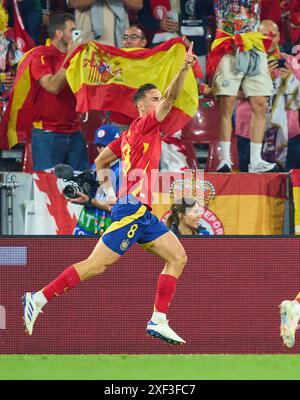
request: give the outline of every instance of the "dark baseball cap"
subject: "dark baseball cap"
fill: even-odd
[[[96,130],[93,144],[97,145],[106,146],[116,139],[120,137],[120,132],[117,126],[113,125],[107,125],[102,125]]]

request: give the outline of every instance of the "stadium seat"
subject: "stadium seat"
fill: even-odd
[[[195,142],[193,143],[209,144],[213,139],[218,140],[218,107],[215,99],[209,98],[203,98],[199,99],[199,103],[197,112],[191,121],[184,127],[182,131],[182,135],[185,140],[189,140]]]
[[[187,154],[187,158],[190,168],[194,168],[199,165],[194,146],[196,144],[205,144],[209,146],[208,157],[205,170],[210,172],[215,171],[219,161],[218,138],[218,108],[216,100],[211,98],[200,98],[197,112],[193,118],[182,130],[182,138],[186,148]],[[236,142],[236,138],[233,132],[232,139],[231,151],[234,170],[238,169],[238,159]]]

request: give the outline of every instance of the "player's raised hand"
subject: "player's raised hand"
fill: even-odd
[[[195,63],[197,61],[197,57],[194,53],[193,55],[193,47],[194,43],[193,40],[190,44],[188,49],[186,53],[185,59],[185,63],[184,68],[187,69],[191,68]]]

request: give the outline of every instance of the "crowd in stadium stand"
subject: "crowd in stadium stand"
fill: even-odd
[[[300,166],[299,85],[298,56],[299,52],[297,46],[300,42],[300,0],[221,0],[113,0],[0,0],[8,15],[7,28],[2,7],[0,18],[0,52],[1,106],[3,111],[10,95],[17,66],[24,52],[37,45],[44,44],[49,37],[49,20],[61,13],[67,13],[73,16],[69,21],[72,25],[71,29],[80,30],[81,40],[91,40],[121,48],[150,48],[180,35],[186,44],[194,41],[194,52],[198,57],[203,76],[198,76],[199,95],[216,99],[220,117],[218,132],[220,156],[217,172],[228,172],[232,171],[231,146],[231,136],[233,131],[237,136],[238,161],[240,171],[258,172],[287,171]],[[65,87],[58,99],[57,110],[65,104],[69,110],[65,113],[73,121],[60,121],[46,124],[44,128],[35,124],[32,135],[33,169],[38,170],[54,167],[58,162],[67,162],[77,169],[83,169],[87,165],[85,156],[78,157],[79,153],[84,154],[85,139],[80,130],[80,122],[75,112],[75,100]],[[62,80],[53,91],[43,77],[48,74],[58,72],[69,50],[66,42],[63,46],[60,38],[53,34],[51,38],[58,43],[58,50],[64,54],[56,62],[58,69],[51,70],[51,66],[42,60],[39,67],[35,61],[33,77],[44,89],[38,104],[44,103],[48,114],[56,111],[47,107],[47,96],[54,97],[62,87]],[[165,156],[172,152],[178,155],[185,153],[180,131],[163,143]],[[161,167],[165,170],[182,170],[188,167],[188,161],[181,158],[172,161],[172,156],[166,160],[162,159]],[[112,113],[105,113],[106,122],[116,124],[122,132],[130,123],[120,119]],[[55,152],[58,156],[54,159],[47,158],[46,153],[52,145],[53,140],[57,141],[60,152]],[[268,45],[259,37],[252,39],[251,33],[264,34],[272,43]],[[23,23],[26,32],[22,42],[15,33],[22,28]],[[67,141],[75,140],[76,153],[71,154]],[[233,58],[238,62],[238,74],[232,70]],[[243,51],[242,47],[247,45],[246,40],[250,41],[250,51]],[[40,110],[40,116],[45,113]]]

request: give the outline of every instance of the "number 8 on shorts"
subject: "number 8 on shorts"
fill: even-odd
[[[132,238],[133,238],[135,233],[138,228],[138,225],[137,224],[133,224],[127,234],[127,237],[131,239]]]

